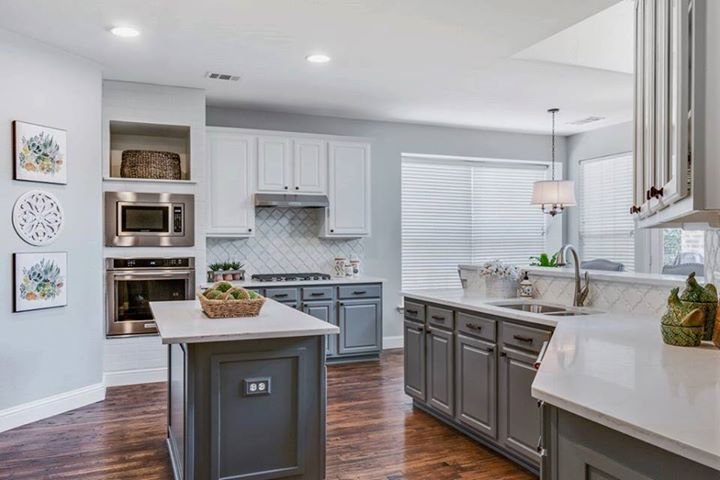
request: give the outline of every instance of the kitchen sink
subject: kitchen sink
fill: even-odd
[[[514,310],[518,310],[532,313],[549,314],[555,314],[567,311],[567,309],[562,307],[555,306],[538,303],[519,303],[517,304],[495,304],[497,306]]]
[[[596,313],[603,313],[598,311],[593,311],[579,310],[578,307],[569,307],[533,302],[511,303],[498,302],[492,304],[498,307],[521,311],[558,317],[575,316],[581,316],[590,315]]]

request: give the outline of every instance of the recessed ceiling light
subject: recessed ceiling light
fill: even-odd
[[[140,31],[134,27],[126,26],[117,26],[110,29],[111,33],[116,36],[126,38],[136,37],[140,35]]]
[[[328,55],[320,53],[315,53],[317,54],[312,54],[307,56],[306,59],[308,62],[315,63],[326,63],[330,62],[331,58]]]

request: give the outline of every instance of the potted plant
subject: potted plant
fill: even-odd
[[[549,267],[558,267],[557,261],[558,255],[557,253],[551,256],[546,253],[542,253],[538,256],[530,257],[530,266]]]
[[[245,271],[243,269],[243,264],[239,262],[234,261],[230,262],[218,262],[208,265],[208,282],[232,281],[235,280],[237,281],[244,280]]]
[[[489,298],[511,298],[517,296],[518,281],[520,277],[520,270],[513,265],[505,264],[498,260],[490,262],[487,262],[483,264],[479,272],[485,279],[486,296]]]

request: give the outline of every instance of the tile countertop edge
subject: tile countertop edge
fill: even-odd
[[[720,456],[657,433],[653,431],[601,412],[589,407],[584,407],[575,403],[541,390],[532,385],[531,392],[533,397],[561,409],[601,425],[675,454],[720,471]]]

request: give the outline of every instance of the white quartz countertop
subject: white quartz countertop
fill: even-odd
[[[272,300],[268,299],[257,317],[247,317],[220,319],[213,319],[206,316],[197,300],[160,302],[152,302],[151,306],[160,335],[163,344],[213,342],[281,338],[335,334],[339,333],[338,327]]]
[[[668,346],[662,342],[658,316],[614,313],[557,318],[506,309],[487,303],[495,301],[466,295],[462,289],[451,290],[403,292],[407,297],[554,327],[554,332],[532,387],[533,396],[550,404],[720,471],[720,351],[707,342],[696,348]]]
[[[255,280],[248,279],[241,281],[229,281],[234,286],[238,286],[246,288],[288,287],[309,286],[351,285],[359,284],[384,283],[386,279],[378,277],[361,275],[356,277],[334,277],[329,280],[308,280],[288,281],[262,282]],[[213,283],[208,282],[201,287],[205,288],[211,286]]]

